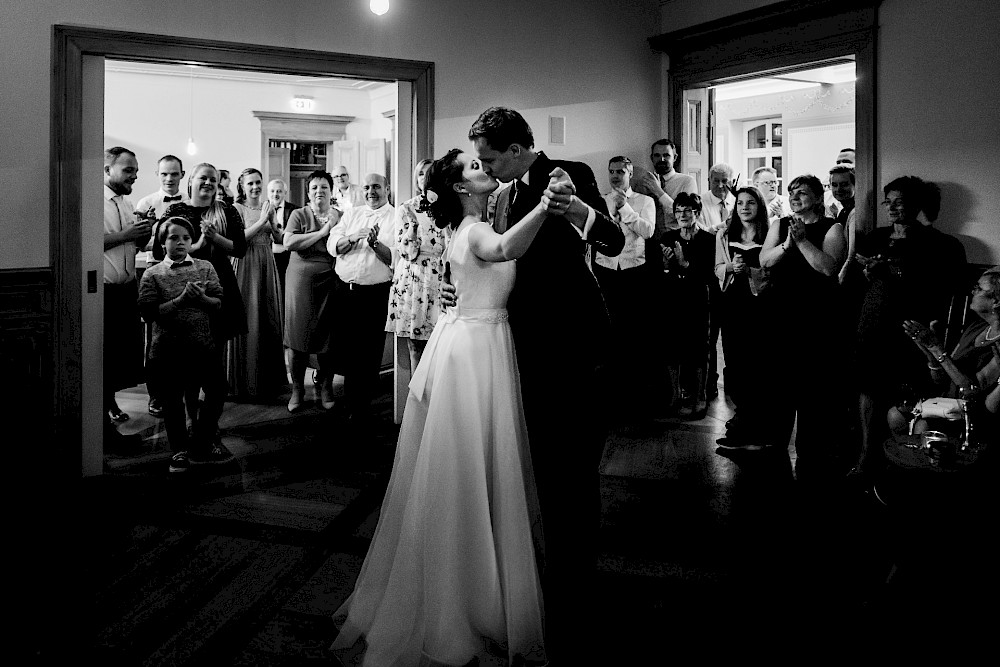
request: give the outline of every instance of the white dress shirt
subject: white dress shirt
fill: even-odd
[[[615,212],[614,192],[603,195],[612,218],[619,226],[625,236],[625,244],[620,254],[615,257],[609,257],[598,252],[595,259],[597,264],[611,270],[624,270],[640,266],[645,263],[645,240],[650,238],[654,232],[656,210],[654,201],[651,197],[635,192],[629,187],[625,192],[625,203]]]
[[[363,189],[359,186],[351,183],[346,191],[341,191],[336,185],[333,190],[333,200],[344,213],[348,209],[357,206],[365,206],[365,199]]]
[[[337,244],[340,239],[378,225],[379,229],[377,237],[379,243],[392,250],[395,244],[394,222],[395,210],[391,204],[386,204],[375,210],[366,205],[349,208],[330,232],[327,244],[328,253],[336,259],[335,269],[337,274],[344,282],[362,285],[372,285],[390,281],[392,277],[392,269],[380,260],[364,238],[360,240],[343,253],[337,252]]]
[[[124,284],[135,280],[136,274],[135,262],[136,258],[136,244],[130,241],[103,251],[103,265],[104,283]],[[125,227],[135,224],[136,220],[131,202],[123,196],[115,194],[106,184],[104,190],[104,234],[121,232]]]
[[[728,224],[735,204],[735,197],[728,191],[724,200],[718,198],[709,190],[702,198],[702,213],[696,221],[697,227],[714,235]],[[721,207],[725,202],[725,214]]]
[[[280,236],[283,238],[284,232],[284,227],[285,219],[284,215],[285,201],[283,201],[280,205],[274,209],[274,217],[273,219],[275,227],[278,231]],[[282,243],[272,242],[272,252],[275,254],[280,254],[288,251]]]
[[[155,209],[157,219],[161,219],[168,207],[176,203],[184,202],[188,200],[186,196],[179,192],[175,195],[170,195],[162,190],[162,187],[159,191],[145,196],[139,200],[135,207],[135,210],[144,212],[151,207]],[[172,201],[168,202],[163,201],[165,197],[171,197]],[[179,199],[173,199],[175,197],[179,197]]]

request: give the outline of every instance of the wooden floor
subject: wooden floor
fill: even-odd
[[[292,416],[284,408],[287,395],[265,405],[227,403],[222,421],[223,441],[237,456],[231,464],[195,466],[186,474],[167,474],[168,451],[160,422],[146,415],[143,388],[119,394],[119,403],[132,417],[121,430],[144,435],[143,451],[128,456],[108,455],[106,475],[82,482],[74,509],[86,524],[86,542],[74,549],[78,590],[77,644],[54,642],[35,651],[40,664],[54,664],[54,656],[86,657],[102,665],[337,665],[327,650],[335,632],[329,617],[350,592],[372,536],[391,464],[397,428],[392,422],[387,381],[376,426],[364,433],[350,433],[316,405]],[[791,462],[794,452],[731,459],[718,455],[715,444],[733,410],[723,392],[700,421],[661,418],[616,427],[609,436],[601,465],[603,507],[599,572],[593,592],[592,626],[579,629],[595,664],[622,665],[716,662],[727,656],[801,664],[842,651],[852,656],[859,637],[870,641],[908,598],[886,580],[892,564],[884,508],[867,494],[833,493],[820,497],[795,483]]]

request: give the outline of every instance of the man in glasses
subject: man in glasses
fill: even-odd
[[[792,215],[786,196],[778,194],[778,177],[775,169],[766,166],[756,169],[753,173],[751,179],[752,184],[761,192],[768,210],[768,219],[771,224],[782,217]]]
[[[334,203],[343,211],[356,206],[365,206],[365,195],[363,189],[359,186],[351,183],[349,173],[345,166],[338,166],[332,174],[334,184],[333,195]]]

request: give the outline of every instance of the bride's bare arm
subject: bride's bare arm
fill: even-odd
[[[531,212],[525,216],[516,224],[502,234],[498,234],[488,225],[475,225],[469,232],[469,242],[470,248],[479,259],[490,262],[499,262],[512,260],[521,257],[530,246],[547,214],[544,206],[540,201]]]

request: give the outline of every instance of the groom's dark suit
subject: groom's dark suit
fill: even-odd
[[[576,623],[575,609],[586,609],[579,596],[588,595],[588,574],[594,570],[600,514],[599,463],[606,434],[603,393],[607,389],[599,379],[599,369],[611,347],[620,344],[610,339],[610,321],[598,283],[584,261],[589,242],[605,255],[616,256],[623,247],[624,237],[618,226],[611,220],[591,169],[584,163],[552,160],[540,152],[528,172],[528,185],[518,180],[498,196],[495,228],[501,232],[524,217],[539,202],[553,169],[560,166],[573,181],[577,197],[593,208],[597,214],[586,243],[572,223],[560,216],[550,216],[542,225],[529,249],[517,262],[516,281],[507,303],[520,373],[523,403],[544,531],[543,585],[549,638],[560,643]]]

